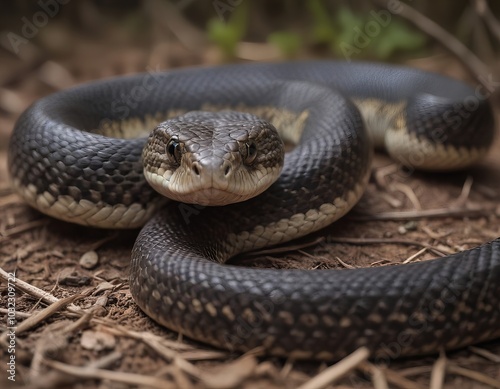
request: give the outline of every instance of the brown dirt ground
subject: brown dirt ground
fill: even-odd
[[[75,226],[49,218],[29,208],[11,190],[6,169],[6,147],[8,137],[18,114],[32,101],[58,88],[111,74],[119,74],[143,70],[146,65],[138,49],[108,51],[99,49],[99,55],[92,54],[98,63],[107,65],[105,73],[96,62],[90,68],[78,65],[87,53],[82,49],[78,55],[58,64],[44,60],[38,65],[20,67],[16,59],[8,57],[2,59],[1,79],[7,87],[0,90],[4,101],[7,92],[9,104],[0,111],[0,267],[6,271],[16,270],[17,278],[58,298],[81,295],[74,305],[93,312],[93,316],[83,318],[73,310],[62,308],[16,337],[17,384],[28,387],[115,388],[129,387],[126,383],[152,384],[162,387],[191,387],[290,388],[298,386],[324,370],[328,364],[248,356],[243,358],[187,340],[155,324],[139,310],[132,300],[128,287],[129,256],[137,231],[106,231]],[[393,244],[393,240],[416,241],[436,248],[445,253],[469,248],[500,236],[500,143],[498,139],[488,158],[480,166],[467,172],[450,174],[404,174],[385,156],[377,155],[369,188],[353,212],[335,225],[298,242],[300,248],[277,254],[248,255],[237,260],[241,265],[314,269],[385,265],[401,262],[417,254],[423,248],[410,244]],[[395,387],[418,388],[428,387],[436,356],[393,361],[389,366],[375,367],[366,363],[340,381],[336,387],[351,388],[368,388],[378,384],[375,378],[382,371]],[[457,372],[456,366],[480,373],[500,383],[500,342],[496,341],[470,349],[448,353],[445,388],[493,388],[481,378],[469,378]],[[399,212],[406,210],[448,209],[455,205],[464,210],[475,210],[478,214],[443,215],[439,217],[410,220]],[[441,54],[429,61],[416,61],[411,64],[463,77],[460,66]],[[18,282],[17,311],[32,316],[46,306],[33,293],[22,293]],[[162,61],[162,67],[208,62],[203,58],[170,46],[168,59]],[[88,270],[80,264],[81,257],[91,250],[98,254],[98,265]],[[0,376],[2,388],[5,381],[6,346],[0,349],[2,364]],[[59,65],[71,70],[66,79],[50,75]],[[3,280],[0,286],[0,308],[6,307],[7,285]],[[413,260],[424,260],[434,256],[428,249]],[[86,370],[61,370],[86,365],[92,366]],[[343,239],[359,240],[359,244],[336,242]],[[387,212],[397,212],[388,216],[388,220],[377,220]],[[137,65],[126,68],[120,64],[133,63]],[[5,329],[4,310],[0,326]],[[152,379],[163,379],[161,383],[147,381]],[[381,241],[367,244],[368,239]],[[122,379],[125,383],[116,382],[117,377]],[[466,190],[472,182],[470,193]]]

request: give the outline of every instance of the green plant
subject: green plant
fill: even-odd
[[[362,16],[354,13],[349,8],[341,7],[335,18],[335,23],[339,30],[336,41],[332,42],[332,50],[338,54],[343,54],[345,57],[348,54],[358,54],[361,58],[366,57],[374,57],[378,59],[385,60],[392,56],[397,50],[414,51],[422,48],[426,41],[425,36],[420,32],[410,28],[408,25],[387,11],[372,11]]]
[[[334,27],[334,23],[329,14],[328,10],[324,6],[321,0],[311,0],[307,2],[307,7],[312,19],[311,38],[314,43],[325,44],[331,45],[337,40],[337,33]]]
[[[292,32],[276,32],[271,34],[267,37],[267,41],[272,44],[279,48],[284,58],[295,58],[302,45],[302,40],[300,35]]]
[[[233,10],[227,22],[219,18],[213,18],[208,21],[207,30],[209,39],[217,45],[226,60],[228,60],[235,57],[238,43],[242,40],[247,30],[248,8],[248,2],[243,2]]]

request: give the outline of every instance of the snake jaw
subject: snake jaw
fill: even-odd
[[[266,190],[275,180],[281,171],[282,165],[278,164],[270,168],[262,168],[254,169],[252,174],[248,174],[247,168],[241,165],[241,159],[238,153],[232,152],[225,158],[214,157],[210,158],[198,159],[184,155],[183,161],[176,170],[163,165],[155,171],[144,169],[145,178],[156,191],[172,200],[206,206],[220,206],[245,201],[250,198],[254,197]]]

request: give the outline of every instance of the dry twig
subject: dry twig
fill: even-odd
[[[497,19],[495,17],[488,5],[487,0],[474,0],[474,3],[476,11],[483,19],[493,35],[494,35],[500,43],[500,21]]]
[[[456,38],[433,21],[410,6],[401,2],[398,2],[397,14],[411,22],[421,30],[438,41],[459,59],[473,75],[477,81],[487,88],[491,87],[486,82],[483,77],[491,73],[486,65],[472,52]],[[376,3],[384,7],[386,6],[386,0],[375,0]]]
[[[423,210],[397,211],[383,212],[374,214],[366,213],[352,213],[346,216],[349,220],[360,221],[374,221],[391,220],[395,221],[400,220],[416,220],[428,218],[436,218],[451,217],[455,218],[470,217],[482,217],[490,215],[495,212],[495,207],[486,207],[479,209],[449,208],[442,208]]]
[[[460,375],[471,379],[481,383],[487,385],[491,386],[493,388],[500,389],[500,381],[485,375],[479,372],[461,367],[450,363],[447,367],[447,371],[450,373]]]
[[[472,352],[488,360],[496,363],[500,363],[500,355],[497,355],[487,350],[478,347],[472,346],[470,346],[469,349]]]
[[[387,382],[400,388],[409,389],[424,389],[422,386],[404,377],[400,373],[390,369],[386,368],[382,370],[384,375]],[[372,374],[374,369],[381,369],[369,362],[363,362],[359,367],[361,371],[366,372],[364,373]]]
[[[337,363],[329,367],[319,374],[299,387],[298,389],[320,389],[325,387],[330,384],[335,382],[346,374],[358,367],[362,362],[366,361],[370,354],[369,350],[364,347],[358,349],[354,352]]]
[[[176,388],[172,382],[155,377],[152,377],[148,375],[143,375],[116,371],[106,370],[89,366],[84,367],[74,366],[59,362],[46,360],[44,363],[49,366],[66,374],[85,379],[95,379],[108,380],[114,382],[124,383],[130,385],[135,385],[139,387],[148,387],[162,389]]]
[[[430,385],[430,389],[442,389],[444,382],[446,371],[447,360],[446,356],[443,351],[439,357],[434,364],[431,375]]]

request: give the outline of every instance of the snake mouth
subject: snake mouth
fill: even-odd
[[[240,195],[223,190],[218,189],[214,188],[204,188],[206,189],[201,189],[182,195],[169,197],[173,200],[185,203],[195,204],[202,206],[222,206],[247,200],[249,196]]]

